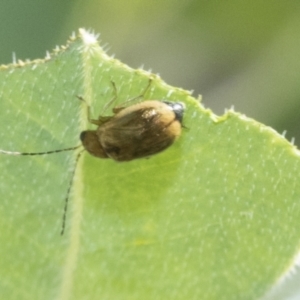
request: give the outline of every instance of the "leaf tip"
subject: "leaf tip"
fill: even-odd
[[[97,39],[99,35],[97,35],[82,28],[79,29],[79,34],[83,41],[86,45],[93,45],[97,43],[98,43]]]

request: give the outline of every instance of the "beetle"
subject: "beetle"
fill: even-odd
[[[109,118],[104,119],[100,116],[98,120],[89,119],[90,123],[94,124],[99,127],[95,130],[88,130],[81,132],[80,137],[83,147],[92,155],[99,158],[110,158],[120,162],[146,157],[159,153],[169,147],[179,137],[181,133],[184,105],[179,102],[175,102],[152,100],[148,100],[125,108],[116,108],[112,111],[116,114]]]
[[[69,196],[78,161],[82,154],[85,150],[94,157],[105,159],[110,158],[119,162],[129,161],[154,155],[166,149],[173,144],[176,139],[180,136],[182,127],[183,116],[185,108],[184,104],[180,102],[174,102],[162,100],[148,100],[125,107],[114,107],[112,116],[100,116],[96,119],[91,119],[90,107],[82,97],[77,96],[78,99],[84,102],[87,106],[87,116],[90,123],[98,126],[97,130],[84,130],[80,134],[81,145],[64,149],[42,152],[13,152],[0,149],[0,153],[11,155],[44,155],[67,151],[75,150],[83,146],[83,149],[77,154],[73,171],[65,199],[61,233],[62,236],[65,230],[66,216]],[[137,98],[145,97],[144,95],[151,85],[151,78],[146,88],[141,95],[127,101],[127,103]],[[112,82],[115,95],[110,104],[116,99],[117,92],[114,82]]]

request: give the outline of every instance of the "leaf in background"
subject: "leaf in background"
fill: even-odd
[[[77,167],[71,194],[65,236],[60,236],[63,207],[77,151],[40,156],[0,156],[1,175],[0,186],[0,294],[5,299],[258,299],[291,267],[299,249],[300,212],[299,193],[299,153],[296,148],[271,129],[232,111],[219,118],[204,108],[185,91],[167,85],[156,76],[141,70],[134,70],[107,56],[99,46],[94,36],[81,29],[79,36],[44,60],[3,66],[0,73],[1,149],[13,151],[36,152],[55,150],[78,145],[80,131],[93,127],[87,123],[86,108],[75,96],[80,94],[91,104],[93,117],[97,117],[113,95],[111,80],[115,82],[118,89],[118,104],[138,95],[144,90],[150,76],[155,77],[146,98],[186,102],[187,107],[184,119],[185,129],[179,140],[166,151],[150,158],[123,163],[93,158],[85,152]]]

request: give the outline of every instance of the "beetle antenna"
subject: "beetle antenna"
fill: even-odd
[[[8,155],[22,156],[26,156],[43,155],[57,153],[67,151],[75,150],[82,146],[83,145],[78,145],[78,146],[67,148],[56,150],[41,152],[20,152],[8,151],[0,149],[0,153]]]
[[[71,180],[70,180],[67,192],[65,199],[65,203],[63,213],[62,220],[61,235],[63,235],[65,230],[66,218],[68,206],[68,204],[71,188],[73,186],[74,176],[75,178],[75,173],[77,168],[78,162],[82,154],[85,150],[86,149],[83,149],[77,154],[73,170],[72,171]]]
[[[73,184],[74,177],[78,162],[81,155],[85,149],[83,149],[77,154],[74,167],[72,171],[71,178],[65,199],[65,203],[63,212],[62,223],[61,235],[65,234],[64,233],[66,221],[66,217],[68,205],[69,196],[70,194],[71,188]],[[75,150],[81,147],[82,147],[82,145],[78,145],[78,146],[67,148],[56,150],[41,152],[18,152],[8,151],[0,149],[0,153],[8,155],[22,156],[26,156],[43,155],[57,153],[67,151]]]

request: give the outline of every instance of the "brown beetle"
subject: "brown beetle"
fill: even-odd
[[[87,104],[88,121],[99,127],[95,130],[88,130],[81,132],[80,137],[82,144],[74,147],[44,152],[13,152],[0,149],[0,153],[11,155],[44,155],[73,150],[84,147],[77,155],[69,186],[66,195],[63,215],[61,235],[64,233],[69,196],[77,164],[82,153],[85,150],[92,155],[99,158],[110,158],[120,162],[146,157],[159,153],[169,147],[180,136],[181,132],[183,115],[185,108],[184,104],[179,102],[162,101],[154,100],[149,100],[126,107],[117,107],[113,108],[114,116],[101,116],[97,119],[91,119],[90,114],[90,108]],[[130,100],[143,97],[153,81],[149,79],[149,84],[141,95]],[[111,104],[116,98],[116,88],[114,83],[112,82],[114,88],[115,96],[109,103]],[[82,97],[78,97],[82,101],[86,103]]]
[[[182,120],[184,109],[184,104],[177,102],[149,100],[124,108],[113,108],[115,115],[108,118],[104,118],[100,116],[98,120],[89,119],[90,122],[98,126],[98,130],[90,130],[84,131],[80,134],[80,138],[85,149],[92,155],[101,158],[111,158],[117,161],[128,161],[139,158],[147,157],[160,152],[169,147],[176,139],[181,134]]]

